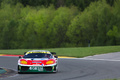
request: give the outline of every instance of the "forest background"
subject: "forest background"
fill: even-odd
[[[89,44],[92,46],[103,46],[120,45],[120,0],[0,0],[0,49],[27,49],[44,48],[48,48],[69,47],[85,47]]]

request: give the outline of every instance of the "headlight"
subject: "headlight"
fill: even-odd
[[[27,64],[27,61],[23,60],[21,60],[20,63],[23,64]]]
[[[54,61],[47,61],[46,63],[47,65],[52,64],[54,64]]]

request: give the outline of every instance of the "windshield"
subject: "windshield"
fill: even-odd
[[[53,58],[52,54],[39,53],[33,53],[25,55],[24,54],[23,58]]]

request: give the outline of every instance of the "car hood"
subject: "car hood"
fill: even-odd
[[[23,58],[18,61],[20,63],[21,60],[23,60],[27,62],[26,66],[27,65],[46,65],[46,62],[49,61],[54,61],[54,63],[57,62],[53,59],[43,58]]]
[[[21,59],[30,60],[50,60],[47,58],[23,58]]]

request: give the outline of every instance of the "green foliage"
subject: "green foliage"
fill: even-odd
[[[119,35],[118,28],[119,27],[113,26],[113,29],[108,31],[107,35],[111,37],[120,37]]]
[[[75,18],[72,22],[70,26],[69,27],[67,34],[71,41],[71,43],[74,43],[79,46],[87,46],[87,41],[90,40],[91,40],[91,45],[110,45],[110,43],[108,43],[110,39],[108,38],[107,33],[112,27],[115,23],[111,22],[114,21],[115,17],[117,17],[113,14],[112,10],[113,11],[110,6],[105,2],[107,1],[102,0],[104,1],[100,1],[92,3],[89,7],[85,9],[86,10],[77,16]],[[114,42],[113,40],[111,43]],[[117,32],[116,34],[118,34]],[[114,45],[116,45],[115,43]]]
[[[108,4],[109,3],[112,7],[114,4],[114,2],[117,0],[106,0]]]
[[[74,47],[83,46],[87,46],[88,44],[89,39],[90,41],[92,46],[113,45],[120,45],[120,32],[119,34],[120,28],[120,22],[119,24],[120,18],[120,9],[119,11],[120,5],[120,0],[115,0],[116,2],[112,0],[108,1],[108,0],[79,0],[43,0],[35,0],[37,1],[31,0],[0,0],[1,5],[0,6],[0,49],[5,49],[26,48],[40,48],[61,47],[71,47],[76,46]],[[110,2],[111,6],[108,4]]]
[[[68,25],[70,25],[71,20],[75,17],[78,12],[76,8],[74,7],[73,7],[70,9],[66,7],[60,7],[62,8],[58,8],[58,10],[56,10],[54,19],[51,21],[49,29],[50,33],[49,33],[51,37],[50,36],[50,41],[51,45],[54,45],[51,47],[58,47],[63,46],[65,41],[67,41],[66,33],[68,29]],[[74,12],[71,12],[72,11]]]
[[[82,11],[87,7],[88,7],[91,2],[100,1],[98,0],[0,0],[0,4],[1,2],[8,3],[14,5],[16,5],[18,2],[23,4],[24,6],[28,6],[27,5],[36,7],[37,6],[42,6],[42,5],[46,7],[48,7],[52,4],[57,8],[62,7],[60,6],[65,6],[69,7],[74,6],[72,5],[79,7],[77,8],[82,10]],[[110,4],[112,7],[113,5],[116,0],[106,0],[108,4]]]

